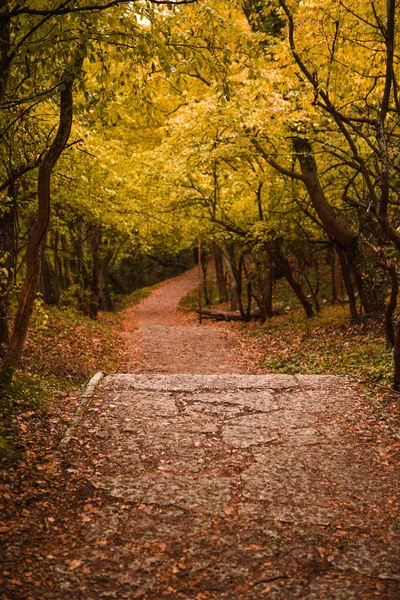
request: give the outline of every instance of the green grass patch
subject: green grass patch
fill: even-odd
[[[357,323],[350,323],[347,306],[334,305],[324,307],[320,313],[311,319],[305,318],[302,311],[298,310],[272,318],[264,325],[252,324],[242,329],[243,333],[252,339],[261,352],[261,367],[267,372],[295,374],[336,374],[354,378],[367,383],[380,383],[384,385],[390,385],[393,375],[393,360],[392,351],[386,347],[386,342],[381,322],[373,319],[362,319]]]
[[[184,310],[188,312],[195,312],[198,308],[198,300],[199,296],[198,292],[198,288],[196,287],[180,299],[179,303],[179,307]]]
[[[218,288],[216,282],[211,280],[206,282],[207,297],[203,286],[202,291],[202,303],[203,307],[209,308],[218,305]],[[180,308],[188,312],[194,312],[198,309],[199,295],[198,286],[182,297],[179,303]],[[206,301],[208,298],[208,304]]]
[[[328,304],[326,299],[322,298],[322,310],[310,319],[306,318],[298,300],[284,279],[277,282],[274,288],[274,307],[284,311],[281,315],[275,316],[264,324],[257,322],[240,325],[241,331],[254,353],[259,367],[265,372],[295,374],[335,374],[353,378],[368,384],[378,383],[389,388],[393,378],[393,351],[387,348],[382,322],[378,319],[362,318],[356,323],[351,322],[347,304]],[[180,306],[188,311],[196,311],[198,304],[198,292],[195,288],[180,301]]]
[[[160,282],[151,286],[144,287],[136,290],[130,294],[123,296],[118,299],[117,306],[117,310],[120,311],[128,307],[129,306],[138,304],[147,297],[155,290],[160,287]]]

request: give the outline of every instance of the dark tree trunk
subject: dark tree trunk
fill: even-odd
[[[68,243],[66,238],[63,234],[61,237],[61,252],[62,252],[60,261],[61,265],[60,272],[60,277],[62,289],[67,289],[71,284],[70,259],[70,252],[68,247]]]
[[[228,297],[228,291],[225,277],[223,261],[223,255],[221,250],[217,244],[213,242],[213,253],[215,266],[216,278],[219,296],[219,302],[225,302]]]
[[[387,343],[389,347],[394,347],[396,342],[396,337],[394,324],[393,320],[393,316],[397,306],[397,301],[399,290],[399,283],[397,274],[396,269],[394,265],[388,265],[385,269],[389,272],[391,279],[391,291],[389,301],[386,307],[385,314],[385,330]]]
[[[16,215],[15,192],[14,184],[8,189],[8,196],[12,201],[3,214],[0,220],[0,267],[5,270],[0,273],[0,357],[4,357],[9,341],[9,322],[10,290],[15,272],[16,258],[16,230],[15,225]]]
[[[81,218],[76,224],[76,228],[72,245],[73,249],[73,258],[70,262],[71,270],[74,277],[74,283],[78,285],[79,292],[78,294],[79,308],[85,315],[89,315],[90,311],[90,297],[88,300],[87,290],[91,290],[91,277],[86,267],[85,250],[85,244],[87,240],[87,232],[83,221]]]
[[[260,308],[261,310],[261,321],[264,322],[273,315],[273,279],[272,270],[269,268],[262,292],[262,299]]]
[[[90,300],[89,317],[94,320],[97,319],[99,308],[102,302],[102,285],[103,281],[102,272],[102,267],[100,255],[100,248],[101,238],[100,227],[97,225],[92,228],[90,239],[91,244],[92,264],[91,296]]]
[[[376,278],[368,272],[367,263],[366,265],[367,258],[363,253],[362,249],[357,244],[352,247],[347,248],[345,251],[347,264],[355,282],[360,301],[366,315],[374,315],[383,312],[385,306],[383,288],[378,289]]]
[[[17,365],[21,355],[26,336],[40,277],[42,248],[50,222],[51,196],[51,177],[53,169],[66,145],[70,134],[73,116],[73,86],[75,74],[74,70],[69,67],[65,71],[62,82],[60,94],[60,112],[58,130],[50,146],[39,167],[37,192],[38,200],[38,211],[35,223],[30,235],[26,256],[26,274],[19,300],[13,330],[0,372],[0,386],[8,387],[12,379],[14,369]],[[83,61],[83,53],[80,47],[74,67],[80,69]]]
[[[305,274],[304,276],[311,294],[316,312],[319,313],[320,311],[319,289],[320,287],[320,276],[319,271],[318,264],[317,260],[313,259],[316,282],[315,280],[315,286],[314,288],[309,278]]]
[[[233,255],[233,248],[230,252],[228,248],[229,247],[225,247],[224,260],[228,277],[229,284],[230,298],[230,310],[235,312],[238,308],[238,286],[233,263],[233,259],[231,255]]]
[[[301,137],[296,137],[293,142],[294,148],[299,161],[304,183],[314,208],[329,235],[337,242],[344,246],[348,246],[353,244],[357,236],[347,224],[339,217],[334,213],[326,198],[320,182],[319,176],[311,144],[308,139]]]
[[[337,247],[337,251],[340,263],[342,274],[343,279],[349,300],[349,306],[350,314],[352,321],[357,320],[359,316],[358,313],[355,294],[354,288],[351,277],[351,272],[346,259],[346,255],[344,251],[339,247]]]
[[[283,275],[286,279],[295,294],[303,307],[307,318],[312,318],[314,315],[314,313],[312,305],[309,301],[300,283],[294,278],[290,264],[288,260],[284,256],[280,260],[278,265]]]
[[[236,281],[237,299],[239,311],[243,321],[249,321],[250,319],[249,315],[244,306],[243,299],[243,277],[244,257],[243,253],[239,261],[239,266],[232,265],[232,270]]]
[[[332,298],[332,303],[340,302],[343,298],[342,276],[341,271],[340,265],[340,261],[335,246],[328,249],[327,261],[330,267],[331,271]]]
[[[212,299],[210,296],[209,289],[207,283],[208,260],[207,254],[203,247],[201,255],[201,259],[202,281],[202,285],[205,303],[208,307],[212,303]]]
[[[271,247],[266,246],[266,250],[274,261],[281,274],[287,281],[303,307],[307,318],[313,317],[314,313],[312,305],[309,301],[300,283],[294,278],[291,266],[288,259],[284,255],[278,240],[276,240]]]
[[[60,255],[60,237],[58,232],[55,232],[53,239],[54,264],[55,273],[57,278],[60,294],[63,287],[63,267]]]
[[[42,252],[41,265],[42,263],[40,282],[40,291],[43,297],[45,304],[50,305],[58,305],[60,300],[60,286],[58,273],[51,263],[43,247]]]
[[[8,0],[0,0],[0,103],[4,98],[6,93],[9,74],[9,56],[11,40],[10,35],[9,3]]]
[[[394,328],[395,335],[394,354],[394,378],[393,389],[400,392],[400,318],[398,318],[395,323]]]

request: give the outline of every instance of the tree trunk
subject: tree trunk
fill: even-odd
[[[201,255],[201,259],[202,281],[202,285],[205,303],[208,307],[212,302],[209,292],[209,288],[207,284],[208,257],[206,252],[203,247]]]
[[[0,220],[0,267],[5,270],[0,273],[0,357],[4,357],[9,341],[9,318],[10,296],[10,289],[15,271],[16,259],[16,235],[15,222],[16,216],[15,191],[13,183],[8,190],[8,196],[12,201],[3,214]]]
[[[394,329],[395,333],[394,356],[394,378],[393,389],[400,392],[400,318],[398,318],[395,323]]]
[[[53,237],[53,241],[54,263],[55,274],[57,279],[60,293],[63,288],[63,278],[62,263],[59,251],[60,249],[60,237],[58,232],[56,231]]]
[[[278,265],[284,277],[285,277],[293,291],[302,305],[306,314],[307,318],[312,318],[314,315],[312,304],[308,301],[307,297],[300,283],[296,281],[293,275],[291,267],[289,262],[286,257],[281,257],[280,261]]]
[[[67,67],[63,76],[60,94],[60,110],[58,130],[39,168],[37,193],[38,197],[38,211],[35,223],[29,239],[26,256],[26,274],[20,296],[12,334],[0,372],[0,385],[5,388],[10,384],[14,370],[17,365],[21,355],[26,336],[30,318],[40,277],[42,248],[50,222],[51,196],[51,177],[53,169],[66,145],[70,134],[73,116],[73,86],[75,74],[74,69],[82,67],[83,53],[80,46],[73,68]]]
[[[235,312],[238,308],[238,294],[237,281],[234,272],[232,263],[226,248],[223,256],[226,270],[228,275],[229,284],[230,292],[230,310]]]
[[[0,0],[0,102],[2,102],[6,93],[9,74],[9,56],[11,40],[10,35],[9,3],[8,0]]]
[[[274,261],[277,267],[285,278],[303,307],[307,317],[308,318],[314,317],[314,313],[312,305],[308,300],[300,283],[296,281],[293,275],[291,266],[288,260],[284,255],[280,245],[279,240],[275,240],[270,248],[267,244],[266,250]]]
[[[337,253],[337,251],[335,247],[328,249],[328,262],[331,269],[332,295],[332,303],[340,302],[343,298],[342,273],[341,275],[340,262]]]
[[[396,336],[395,329],[393,321],[393,316],[397,306],[397,301],[399,290],[399,283],[397,274],[396,269],[394,265],[388,265],[386,269],[389,273],[391,278],[391,292],[389,301],[386,307],[385,314],[385,330],[387,343],[389,347],[394,347],[396,342]]]
[[[385,305],[385,295],[382,285],[379,290],[376,280],[374,282],[374,276],[368,272],[367,258],[362,251],[358,244],[353,247],[349,247],[345,251],[347,263],[355,281],[358,293],[361,303],[366,315],[373,315],[383,312]]]
[[[60,268],[60,280],[62,289],[65,290],[71,285],[70,260],[70,253],[67,241],[66,236],[62,235],[61,238],[61,245]]]
[[[40,291],[43,297],[43,301],[48,305],[58,305],[60,298],[60,284],[57,270],[52,265],[49,258],[43,248],[42,249],[41,265],[42,263],[40,282]]]
[[[351,278],[351,272],[346,259],[346,255],[344,251],[339,247],[336,248],[340,263],[343,279],[346,289],[349,300],[349,307],[351,319],[353,321],[357,320],[359,316],[358,313],[354,288]]]
[[[216,278],[219,296],[219,302],[225,302],[228,297],[228,293],[225,276],[224,270],[223,259],[223,255],[221,250],[218,245],[214,241],[213,246],[213,253],[215,266]]]
[[[262,300],[260,308],[261,310],[261,321],[264,323],[267,319],[272,317],[273,313],[273,307],[272,303],[273,299],[273,281],[272,270],[269,268],[262,292]]]
[[[93,321],[97,319],[102,296],[102,268],[100,254],[100,248],[101,238],[100,227],[97,225],[92,228],[90,239],[91,243],[92,263],[91,297],[90,299],[89,316]]]
[[[344,221],[334,213],[326,198],[320,182],[317,167],[310,143],[308,139],[302,137],[298,137],[294,139],[293,143],[300,166],[305,185],[314,208],[322,223],[329,235],[336,241],[344,246],[349,246],[356,240],[357,236]]]

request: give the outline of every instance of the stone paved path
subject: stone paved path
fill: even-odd
[[[83,565],[97,564],[100,551],[90,540],[104,537],[113,561],[104,563],[100,580],[89,579],[96,593],[87,597],[146,598],[296,599],[340,599],[399,598],[400,565],[399,560],[400,534],[394,485],[399,476],[386,459],[383,444],[372,438],[368,423],[362,423],[362,406],[353,388],[336,377],[264,375],[125,375],[108,376],[99,390],[85,427],[97,427],[97,440],[90,442],[90,455],[95,450],[99,459],[90,483],[105,496],[104,510],[86,530],[79,555]]]

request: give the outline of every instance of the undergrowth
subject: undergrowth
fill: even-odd
[[[309,374],[335,374],[345,376],[369,384],[380,384],[389,388],[393,378],[393,357],[392,350],[387,348],[382,323],[379,319],[361,317],[356,323],[350,321],[349,311],[347,303],[330,305],[327,298],[322,298],[321,311],[310,319],[306,318],[298,301],[285,281],[281,280],[275,285],[274,296],[274,307],[283,313],[272,317],[264,325],[257,321],[231,325],[239,328],[244,338],[253,349],[260,368],[266,373]],[[189,292],[180,302],[181,309],[195,311],[198,305],[198,289]],[[228,304],[220,305],[215,303],[211,307],[229,310]]]
[[[73,307],[48,307],[39,298],[36,302],[22,358],[19,367],[15,372],[10,389],[0,402],[0,456],[18,456],[21,439],[21,422],[24,422],[24,415],[33,411],[42,421],[42,425],[52,419],[53,412],[59,418],[67,398],[97,371],[112,372],[117,371],[124,358],[124,342],[120,334],[121,317],[119,313],[110,313],[100,312],[97,320],[92,320]],[[152,293],[160,284],[156,284],[135,291],[131,294],[120,299],[117,307],[119,311],[131,305],[137,304]]]
[[[130,295],[121,296],[118,300],[116,304],[119,311],[124,309],[129,306],[137,304],[146,298],[155,290],[160,286],[160,282],[151,286],[141,288],[134,291]]]
[[[31,410],[45,422],[52,418],[53,411],[60,415],[60,407],[67,396],[91,377],[97,371],[111,372],[117,370],[124,344],[118,334],[118,327],[120,319],[118,314],[101,313],[95,322],[73,308],[45,307],[41,301],[37,301],[32,317],[24,351],[19,367],[15,372],[11,386],[6,395],[0,401],[0,455],[17,453],[20,435],[20,416]]]
[[[252,323],[242,329],[243,333],[262,349],[262,365],[266,372],[294,374],[335,374],[353,378],[366,383],[380,383],[388,387],[392,381],[393,362],[392,351],[387,349],[381,323],[373,319],[361,319],[356,323],[350,323],[347,306],[334,305],[324,307],[320,313],[311,319],[306,319],[301,311],[297,309],[287,314],[276,316],[263,325]]]

